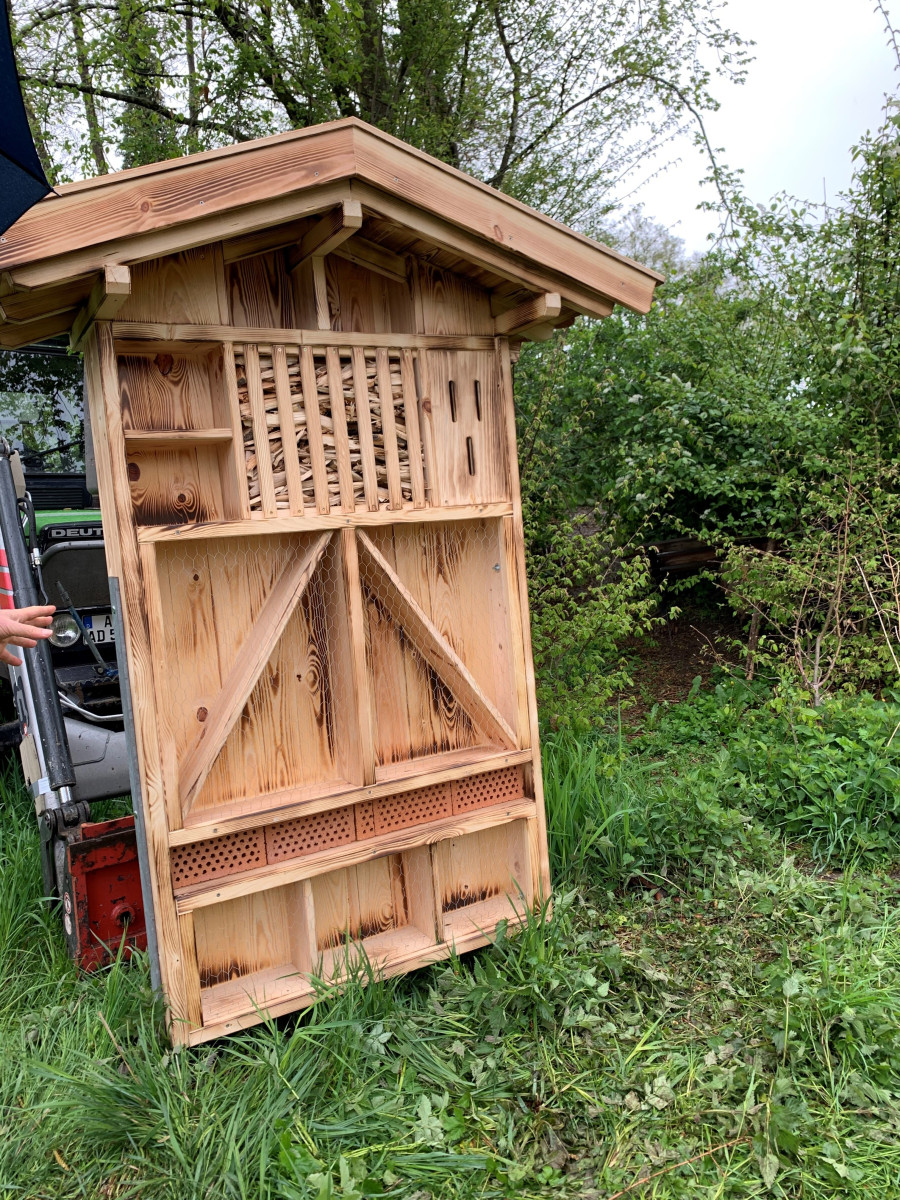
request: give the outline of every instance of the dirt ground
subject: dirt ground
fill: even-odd
[[[657,702],[676,703],[686,698],[697,675],[703,679],[703,686],[708,686],[714,667],[737,664],[739,660],[739,648],[733,643],[742,636],[742,625],[727,612],[705,609],[686,610],[681,616],[669,621],[649,638],[633,639],[626,648],[635,658],[634,678],[636,686],[621,698],[629,701],[628,715],[630,720],[638,719]]]

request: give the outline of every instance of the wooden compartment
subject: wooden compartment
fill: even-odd
[[[207,1024],[221,1024],[289,1001],[301,1002],[314,994],[310,976],[315,961],[313,917],[310,883],[303,882],[238,898],[196,912],[193,923],[202,1020]]]
[[[534,896],[527,820],[518,820],[456,838],[445,839],[434,846],[435,888],[439,906],[442,938],[449,944],[463,949],[474,939],[490,935],[502,918],[517,923],[531,907]]]
[[[230,352],[202,345],[196,346],[151,348],[144,353],[127,353],[118,355],[118,370],[121,393],[123,438],[127,457],[127,476],[136,525],[179,525],[242,517],[246,507],[243,497],[246,487],[241,465],[242,452],[235,439],[234,414],[224,373],[226,356],[230,360]]]
[[[323,980],[334,980],[365,967],[365,962],[381,973],[388,973],[402,964],[433,954],[437,942],[430,851],[426,846],[313,878],[311,882],[314,909],[316,972]]]

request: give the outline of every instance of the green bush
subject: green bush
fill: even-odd
[[[896,857],[900,844],[900,736],[894,737],[900,723],[900,696],[881,702],[867,695],[859,697],[834,697],[815,709],[777,699],[734,736],[729,753],[735,785],[745,793],[758,814],[789,838],[808,841],[813,858],[820,863],[846,862],[861,854]]]

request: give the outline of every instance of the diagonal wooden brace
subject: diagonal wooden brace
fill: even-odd
[[[286,569],[267,598],[208,712],[207,718],[184,759],[179,774],[179,789],[183,812],[187,813],[207,778],[232,728],[239,717],[275,647],[320,561],[333,534],[327,531],[319,536],[304,555]]]
[[[304,236],[297,247],[289,254],[288,263],[289,268],[292,272],[304,262],[313,257],[321,258],[327,255],[361,228],[363,220],[362,208],[358,202],[348,199],[324,215]]]
[[[416,650],[435,672],[467,713],[491,740],[506,749],[518,748],[516,735],[492,702],[485,694],[449,642],[443,636],[366,534],[359,529],[357,535],[362,575],[369,584],[379,589],[379,597],[392,621],[402,629]]]

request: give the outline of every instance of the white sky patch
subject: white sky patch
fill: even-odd
[[[755,57],[744,86],[713,85],[722,108],[706,120],[712,145],[724,147],[723,161],[732,168],[743,167],[744,190],[752,201],[765,203],[783,190],[802,199],[820,203],[825,191],[830,203],[847,187],[852,173],[850,149],[867,129],[874,130],[881,124],[884,96],[900,87],[893,50],[887,43],[883,19],[870,0],[729,0],[722,20],[755,43]],[[627,202],[642,204],[647,215],[685,240],[687,251],[703,250],[707,234],[716,228],[715,217],[695,211],[699,201],[713,198],[712,188],[699,186],[706,169],[703,158],[686,141],[669,147],[669,158],[677,161],[662,175],[645,183]]]

